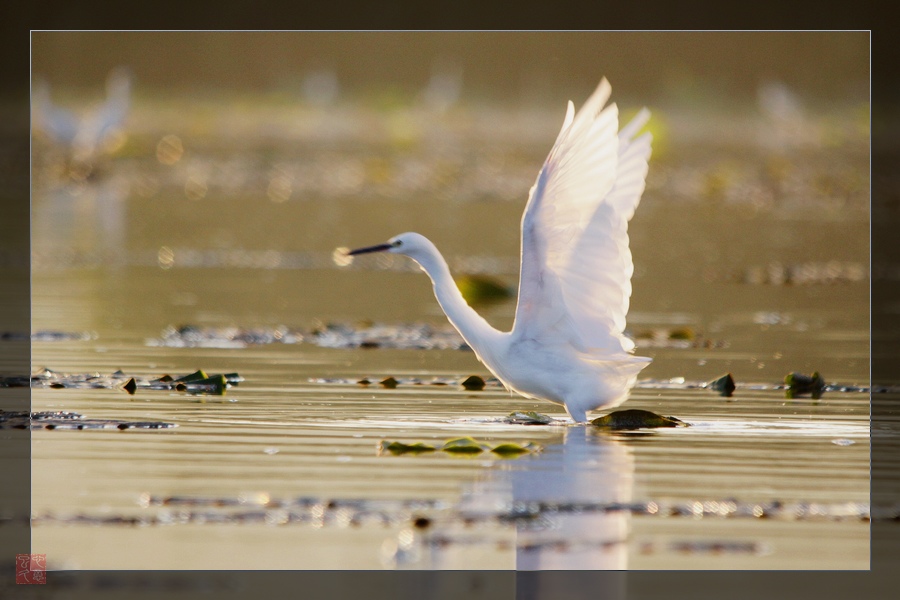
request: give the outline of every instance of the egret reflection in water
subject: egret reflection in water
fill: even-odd
[[[632,450],[622,442],[590,428],[566,428],[562,431],[561,442],[546,446],[544,452],[498,465],[465,487],[458,506],[459,514],[477,518],[486,515],[506,514],[513,518],[493,529],[487,527],[471,528],[459,523],[436,523],[430,530],[401,532],[399,542],[390,546],[392,566],[400,568],[455,569],[471,568],[473,554],[495,552],[498,545],[514,545],[510,558],[516,571],[561,570],[624,570],[628,568],[628,543],[631,515],[628,510],[578,510],[577,505],[596,506],[626,504],[632,501],[635,461]]]

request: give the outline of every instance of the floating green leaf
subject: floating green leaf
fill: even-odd
[[[409,444],[397,441],[390,442],[386,441],[381,441],[379,448],[380,452],[390,452],[391,454],[398,455],[410,453],[413,454],[417,454],[436,451],[435,447],[420,442]]]
[[[826,383],[817,370],[810,376],[798,373],[790,373],[786,376],[784,381],[787,387],[785,392],[786,398],[791,399],[802,395],[809,394],[815,399],[820,399],[825,390]]]
[[[536,451],[536,446],[530,442],[523,445],[512,443],[504,443],[495,447],[490,451],[504,457],[512,456],[516,456],[527,453]]]
[[[189,383],[207,379],[210,377],[202,370],[198,370],[193,373],[186,375],[175,380],[176,383]]]
[[[490,448],[479,443],[470,437],[463,437],[447,441],[441,448],[442,451],[446,452],[462,454],[478,454],[490,449]]]
[[[726,374],[708,383],[708,387],[713,390],[719,392],[721,396],[727,397],[731,397],[736,388],[732,373],[726,373]]]
[[[409,443],[397,441],[381,441],[378,447],[380,454],[387,452],[396,455],[411,454],[415,455],[440,450],[451,455],[468,456],[474,456],[490,450],[501,458],[515,458],[524,454],[538,452],[542,450],[540,446],[531,442],[525,442],[521,444],[511,443],[505,443],[499,444],[493,448],[489,445],[481,443],[470,437],[463,437],[449,440],[437,446],[421,442]]]
[[[674,417],[665,417],[649,411],[638,409],[619,410],[590,421],[592,425],[600,428],[612,430],[633,430],[647,428],[690,426],[690,425]]]

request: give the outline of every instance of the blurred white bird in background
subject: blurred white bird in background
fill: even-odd
[[[33,127],[68,154],[69,159],[89,172],[93,163],[99,156],[113,151],[123,142],[122,129],[130,108],[132,77],[130,69],[119,67],[110,72],[106,85],[107,95],[104,101],[80,115],[68,109],[55,105],[52,101],[49,83],[41,79],[35,82],[32,99],[33,117]]]
[[[463,86],[463,69],[459,64],[449,59],[438,59],[432,66],[432,71],[427,83],[420,93],[418,99],[425,107],[439,114],[445,113],[459,102]]]
[[[563,405],[575,422],[586,422],[588,411],[602,407],[614,407],[625,401],[639,371],[652,359],[632,355],[634,344],[624,333],[630,296],[633,265],[626,228],[643,194],[651,149],[649,132],[637,135],[650,116],[645,108],[619,132],[617,105],[605,106],[612,89],[605,78],[576,115],[571,100],[560,133],[534,184],[522,219],[521,268],[518,301],[512,331],[503,333],[493,328],[467,304],[454,281],[445,260],[429,240],[418,233],[403,233],[382,244],[350,251],[349,255],[384,251],[408,256],[417,262],[433,281],[435,295],[445,314],[480,360],[507,388],[529,398],[542,399]]]

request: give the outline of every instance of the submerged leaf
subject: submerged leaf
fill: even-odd
[[[543,425],[552,423],[553,419],[546,415],[533,411],[516,411],[509,414],[504,420],[509,423],[513,424],[536,425]]]
[[[665,417],[649,411],[638,409],[619,410],[591,421],[592,425],[600,428],[614,430],[631,430],[647,428],[690,426],[688,424],[674,417]]]

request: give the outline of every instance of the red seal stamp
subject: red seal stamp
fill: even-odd
[[[46,584],[46,554],[16,554],[16,584]]]

